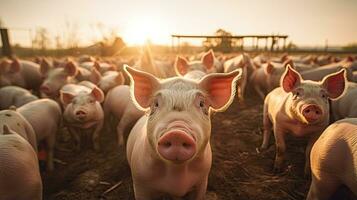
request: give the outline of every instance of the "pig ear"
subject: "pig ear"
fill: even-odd
[[[60,99],[63,104],[66,105],[72,102],[72,101],[75,96],[73,94],[66,92],[60,91]]]
[[[296,71],[289,65],[287,65],[286,69],[283,75],[282,74],[281,82],[281,86],[284,90],[286,93],[290,92],[300,84],[301,80],[302,79],[300,74]]]
[[[78,72],[78,71],[77,67],[73,61],[69,61],[69,63],[68,61],[64,67],[64,70],[67,72],[68,76],[75,76]]]
[[[100,71],[100,67],[101,68],[99,63],[96,61],[95,61],[93,65],[93,69],[94,68],[98,71]]]
[[[3,135],[6,135],[11,134],[11,131],[9,127],[5,124],[4,126],[3,124]]]
[[[158,80],[152,75],[148,73],[136,70],[126,65],[124,65],[124,70],[130,78],[131,96],[134,101],[135,105],[140,109],[145,111],[146,110],[150,107],[151,99],[151,98],[155,91],[159,88],[160,84]]]
[[[326,88],[329,98],[333,100],[338,99],[344,93],[346,86],[347,81],[346,78],[346,70],[344,69],[342,69],[338,72],[334,73],[327,76],[322,80],[322,84],[324,88]]]
[[[119,85],[123,85],[125,81],[125,79],[122,73],[123,72],[119,72],[115,79],[117,84]]]
[[[90,78],[91,82],[96,84],[100,82],[98,81],[100,81],[102,77],[100,73],[96,68],[92,68],[91,71]]]
[[[240,68],[229,73],[213,73],[205,76],[199,83],[199,87],[203,89],[203,90],[207,92],[211,109],[217,112],[225,110],[231,103],[235,94],[236,88],[236,84],[237,80],[241,78],[242,71]]]
[[[213,50],[212,49],[208,51],[202,58],[202,62],[207,69],[211,69],[212,68],[214,64],[214,60],[215,58]]]
[[[283,64],[283,65],[285,68],[289,65],[293,68],[295,69],[295,66],[293,60],[289,59],[287,59]]]
[[[40,65],[40,71],[42,75],[47,75],[47,74],[51,67],[49,63],[46,59],[42,59]]]
[[[15,73],[19,72],[20,70],[20,63],[18,59],[14,59],[10,66],[10,72]]]
[[[188,61],[184,58],[180,56],[177,56],[175,63],[175,70],[177,75],[180,76],[184,76],[188,71],[189,66]]]
[[[266,74],[272,74],[273,70],[274,72],[274,67],[269,61],[266,66],[264,71],[265,71]]]
[[[104,100],[104,94],[102,90],[97,87],[94,87],[91,92],[91,94],[96,100],[97,101],[100,103],[102,103]]]

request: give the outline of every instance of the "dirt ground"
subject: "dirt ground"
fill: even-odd
[[[213,162],[209,178],[208,189],[206,198],[210,200],[221,199],[266,200],[296,200],[305,199],[309,186],[309,178],[305,178],[303,173],[305,140],[289,137],[287,144],[287,158],[285,164],[285,171],[279,174],[273,174],[272,169],[275,152],[274,144],[272,139],[270,148],[265,152],[257,153],[256,149],[261,143],[262,135],[262,101],[250,93],[244,106],[235,100],[226,112],[215,114],[212,118],[212,136],[211,140],[213,155]],[[86,199],[116,199],[125,200],[134,199],[130,171],[125,155],[124,149],[116,149],[116,135],[110,132],[102,133],[102,151],[98,153],[88,148],[78,153],[69,152],[71,142],[70,138],[66,132],[62,132],[58,139],[58,148],[54,157],[64,162],[56,162],[55,171],[51,173],[43,173],[44,193],[44,199],[54,199],[58,200],[71,199],[81,200]],[[339,196],[334,197],[334,199],[355,199],[346,195],[347,191],[342,191]],[[105,193],[110,188],[117,183],[121,184],[113,190]]]

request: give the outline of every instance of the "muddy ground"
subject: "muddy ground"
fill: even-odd
[[[285,166],[285,171],[279,174],[273,174],[272,169],[275,152],[273,137],[270,148],[265,152],[257,153],[256,149],[261,143],[262,135],[262,101],[250,93],[244,106],[235,100],[226,112],[215,114],[212,118],[212,136],[211,140],[213,155],[213,163],[209,178],[207,197],[208,200],[221,199],[266,200],[296,200],[305,199],[309,186],[309,178],[305,178],[303,173],[305,140],[289,137],[287,144],[288,151]],[[108,132],[102,132],[102,151],[98,153],[88,148],[78,153],[68,151],[71,147],[70,138],[66,132],[62,132],[59,137],[55,157],[64,163],[56,162],[55,171],[51,173],[43,173],[44,193],[44,199],[54,199],[58,200],[71,199],[79,200],[86,199],[116,199],[125,200],[134,199],[130,171],[125,155],[124,149],[117,150],[116,145],[116,137],[114,133]],[[345,195],[346,191],[342,191],[341,196],[337,196],[333,199],[354,199]],[[113,190],[104,194],[104,192],[117,183],[121,184]]]

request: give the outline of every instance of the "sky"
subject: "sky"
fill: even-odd
[[[48,29],[52,39],[56,37],[61,38],[68,38],[68,30],[77,30],[76,39],[81,46],[91,44],[103,35],[115,30],[116,34],[123,37],[124,41],[130,45],[141,44],[148,39],[157,44],[171,44],[171,34],[201,34],[212,35],[218,28],[222,28],[230,32],[234,35],[251,34],[289,34],[289,41],[301,46],[324,46],[327,40],[329,46],[344,45],[357,42],[357,0],[140,0],[16,0],[0,0],[0,18],[5,27],[10,27],[10,35],[12,43],[18,43],[22,45],[30,45],[31,37],[35,35],[35,30],[41,27]],[[97,27],[104,27],[100,31]]]

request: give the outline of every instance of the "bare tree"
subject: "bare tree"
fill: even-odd
[[[36,31],[34,39],[32,41],[33,46],[42,50],[46,50],[50,45],[51,43],[47,29],[43,27],[40,27],[36,29]]]
[[[65,25],[64,32],[64,36],[66,43],[67,48],[77,48],[79,45],[79,28],[78,23],[72,22],[71,22],[68,20],[66,20]]]

